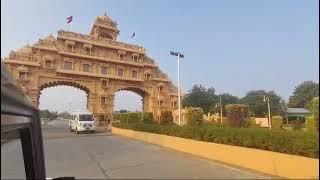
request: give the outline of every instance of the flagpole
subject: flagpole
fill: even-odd
[[[72,33],[72,31],[73,19],[70,24],[70,30]]]
[[[223,121],[223,115],[222,108],[222,104],[221,95],[220,97],[220,114],[221,120],[220,122],[222,125]]]

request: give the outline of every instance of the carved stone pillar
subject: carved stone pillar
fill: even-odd
[[[97,100],[97,95],[94,93],[89,93],[87,96],[87,109],[94,114],[98,112],[97,111],[96,105],[98,101]]]
[[[142,99],[142,111],[145,112],[151,112],[152,110],[150,107],[150,102],[151,104],[150,99],[150,95],[145,95]]]
[[[26,92],[26,94],[30,99],[35,106],[35,107],[39,107],[39,103],[40,93],[39,89],[27,89]]]
[[[97,100],[97,108],[96,115],[98,118],[100,120],[106,117],[111,119],[114,111],[114,94],[100,94],[99,96],[99,100]]]

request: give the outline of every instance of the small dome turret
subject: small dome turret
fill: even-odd
[[[110,17],[106,15],[106,11],[103,16],[98,16],[95,20],[90,34],[96,37],[100,38],[104,38],[114,40],[116,40],[118,35],[119,31],[117,27],[117,23],[110,18]]]

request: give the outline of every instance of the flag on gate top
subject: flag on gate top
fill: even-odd
[[[73,17],[73,16],[70,16],[66,18],[68,25],[71,21],[72,23]]]
[[[131,37],[132,39],[135,35],[135,32],[134,32]]]

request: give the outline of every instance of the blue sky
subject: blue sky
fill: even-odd
[[[119,40],[144,46],[151,57],[155,58],[162,70],[176,83],[177,75],[175,58],[169,55],[169,50],[177,50],[186,54],[181,65],[181,82],[184,93],[195,84],[202,84],[208,87],[214,87],[218,94],[227,92],[237,96],[242,97],[250,90],[258,89],[273,90],[285,99],[291,95],[295,86],[306,80],[311,80],[319,82],[319,36],[319,12],[317,0],[201,0],[198,1],[182,0],[103,0],[45,1],[3,0],[1,4],[1,56],[7,56],[11,50],[16,49],[28,43],[35,43],[37,39],[53,33],[54,36],[58,30],[67,28],[65,17],[74,16],[73,30],[82,33],[89,33],[95,17],[103,14],[105,10],[110,17],[119,23],[120,35]],[[120,93],[117,97],[117,106],[124,105],[134,108],[140,99],[133,96],[123,97]],[[50,95],[43,95],[42,101],[50,102],[52,107],[57,107],[48,96],[55,97],[63,92],[68,95],[72,90],[56,89],[48,91]],[[136,31],[136,38],[132,40],[129,36]]]

